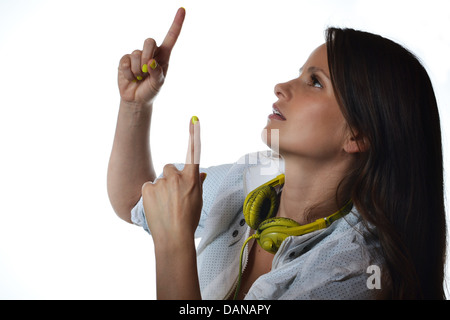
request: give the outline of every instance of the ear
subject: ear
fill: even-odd
[[[344,151],[351,154],[356,153],[367,152],[370,146],[370,145],[367,138],[358,134],[351,134],[347,139],[344,146]]]

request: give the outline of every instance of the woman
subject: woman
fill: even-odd
[[[233,297],[253,299],[352,299],[388,298],[393,299],[445,299],[443,288],[446,232],[443,192],[442,152],[439,116],[433,89],[426,71],[412,54],[394,42],[375,35],[349,29],[328,28],[326,42],[313,52],[300,71],[299,77],[275,87],[276,102],[266,125],[265,143],[281,155],[283,180],[278,182],[279,205],[275,211],[276,216],[293,220],[300,225],[308,225],[345,209],[350,198],[354,207],[322,229],[300,235],[287,237],[280,245],[275,255],[262,249],[255,241],[244,241],[255,232],[243,220],[242,207],[246,194],[275,176],[262,174],[262,169],[275,163],[256,154],[234,163],[200,170],[200,123],[196,117],[191,118],[188,154],[186,165],[166,165],[160,178],[156,180],[149,147],[149,133],[153,102],[165,79],[171,52],[180,33],[185,14],[180,8],[162,45],[158,47],[153,39],[146,39],[143,48],[123,57],[119,67],[119,86],[121,101],[115,138],[108,171],[108,192],[116,213],[125,220],[142,226],[152,234],[155,247],[158,299],[220,299]],[[202,238],[197,249],[193,241],[196,235]],[[244,272],[238,272],[241,261],[244,265]],[[238,259],[242,246],[244,259]]]

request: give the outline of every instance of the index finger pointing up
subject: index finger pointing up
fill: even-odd
[[[200,124],[198,119],[195,115],[191,119],[189,131],[189,142],[186,160],[185,168],[188,168],[194,171],[198,177],[200,158],[201,149],[200,132]]]
[[[183,8],[179,8],[172,24],[163,42],[160,47],[160,51],[164,52],[165,57],[164,58],[168,59],[181,31],[182,27],[185,17],[185,9]]]

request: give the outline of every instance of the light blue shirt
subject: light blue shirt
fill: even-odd
[[[357,211],[354,207],[349,214],[333,223],[330,227],[301,236],[288,237],[282,244],[273,259],[271,271],[258,278],[247,293],[246,299],[373,299],[378,292],[372,284],[373,279],[372,266],[382,268],[382,259],[378,253],[380,247],[379,243],[363,222]],[[241,248],[245,240],[250,236],[251,230],[245,222],[242,212],[242,206],[246,195],[255,188],[284,171],[282,162],[263,153],[255,153],[244,156],[235,163],[200,169],[208,174],[203,186],[203,207],[199,225],[195,235],[201,240],[197,248],[197,259],[200,287],[203,299],[227,299],[234,293],[239,271],[239,257]],[[132,221],[149,232],[141,199],[132,210]],[[244,252],[244,262],[247,258],[251,241]],[[183,165],[176,165],[178,169],[182,169]]]

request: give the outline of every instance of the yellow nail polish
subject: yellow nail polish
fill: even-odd
[[[131,81],[134,83],[136,83],[138,81],[135,79]]]
[[[156,60],[153,60],[150,65],[151,69],[154,69],[152,70],[156,69],[157,65]]]
[[[142,71],[143,73],[147,73],[148,71],[148,65],[146,64],[145,63],[142,67]]]
[[[191,119],[191,120],[194,125],[198,122],[199,122],[199,120],[197,116],[193,116]]]
[[[136,77],[138,81],[141,81],[143,78],[140,76],[138,76]]]

